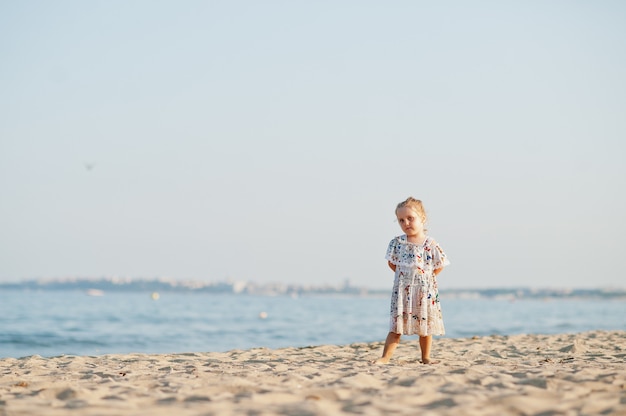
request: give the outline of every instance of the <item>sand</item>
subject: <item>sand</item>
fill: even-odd
[[[408,414],[433,415],[626,415],[626,331],[595,331],[577,334],[494,336],[461,339],[435,338],[433,345],[433,357],[441,362],[435,365],[421,365],[417,338],[403,339],[391,362],[383,366],[370,365],[381,354],[383,343],[360,343],[342,346],[327,345],[302,348],[234,350],[224,353],[204,352],[177,354],[122,354],[118,355],[5,358],[0,360],[0,415],[332,415],[351,414],[374,415]]]

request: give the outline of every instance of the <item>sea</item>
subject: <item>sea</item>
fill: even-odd
[[[47,357],[66,355],[88,355],[143,353],[223,352],[237,349],[299,347],[330,344],[343,345],[384,340],[388,332],[389,297],[340,295],[271,296],[205,293],[146,293],[140,292],[86,293],[82,291],[39,291],[0,290],[0,358],[37,355]],[[572,333],[594,330],[626,330],[626,300],[614,299],[482,299],[447,298],[443,295],[442,307],[447,337],[459,338],[495,335]]]

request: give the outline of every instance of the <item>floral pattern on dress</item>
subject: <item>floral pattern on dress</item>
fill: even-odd
[[[386,259],[396,266],[394,284],[392,292],[390,314],[390,332],[406,335],[418,335],[422,336],[437,335],[444,335],[445,331],[440,304],[436,278],[433,270],[449,265],[449,260],[435,240],[428,236],[421,245],[409,242],[406,235],[395,237],[389,244]]]

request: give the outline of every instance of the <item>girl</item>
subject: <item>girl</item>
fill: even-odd
[[[435,364],[430,355],[433,335],[441,335],[445,333],[439,300],[436,277],[449,262],[441,247],[431,237],[426,235],[426,214],[420,200],[410,197],[398,204],[395,211],[400,227],[405,234],[394,238],[389,244],[386,256],[389,266],[395,273],[395,277],[391,301],[390,331],[386,340],[382,356],[374,363],[381,364],[388,363],[400,340],[401,335],[419,335],[422,363],[427,364]]]

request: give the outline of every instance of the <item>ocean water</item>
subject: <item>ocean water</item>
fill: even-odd
[[[103,296],[91,296],[75,291],[53,291],[31,292],[9,290],[0,292],[0,357],[79,355],[95,355],[138,352],[144,353],[217,352],[258,347],[278,348],[330,344],[345,344],[385,340],[388,328],[389,297],[316,296],[293,297],[194,293],[161,293],[159,300],[153,300],[149,293],[107,293]],[[589,299],[522,300],[515,301],[486,299],[447,299],[443,296],[442,305],[447,337],[465,337],[491,335],[568,333],[592,330],[626,330],[626,301]]]

